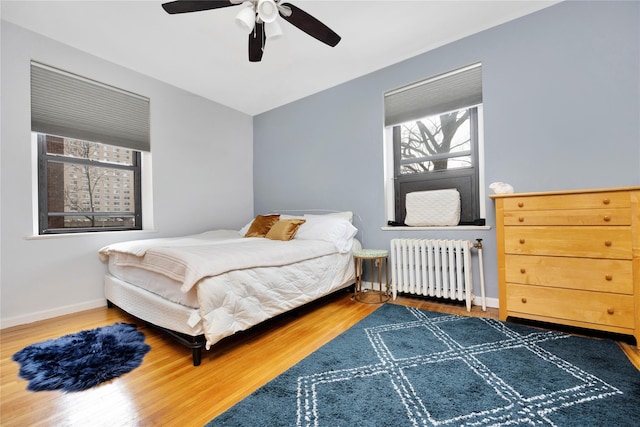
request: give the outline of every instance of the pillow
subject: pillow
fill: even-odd
[[[273,215],[259,215],[255,217],[244,237],[265,237],[275,223],[280,219],[278,214]]]
[[[304,215],[296,215],[280,214],[280,219],[304,219]]]
[[[300,228],[295,236],[295,239],[306,240],[319,240],[333,243],[337,250],[341,253],[346,253],[351,250],[353,243],[353,239],[358,230],[345,218],[333,216],[322,215],[320,216],[313,216],[305,217],[306,221]]]
[[[248,231],[253,222],[253,218],[251,221],[241,228],[238,232],[240,236],[244,237]]]
[[[334,217],[347,219],[348,221],[352,223],[353,221],[353,212],[349,211],[345,211],[341,212],[335,212],[324,214],[305,214],[304,217]]]
[[[283,219],[285,220],[280,220],[275,223],[268,232],[265,237],[272,240],[277,240],[288,241],[292,239],[300,227],[306,221],[303,219]]]

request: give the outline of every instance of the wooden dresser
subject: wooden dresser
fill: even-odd
[[[499,287],[499,313],[501,321],[514,317],[633,335],[640,347],[640,187],[615,188],[497,195],[489,196],[495,200]]]

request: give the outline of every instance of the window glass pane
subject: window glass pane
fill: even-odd
[[[133,150],[110,145],[67,138],[48,137],[46,147],[47,154],[58,155],[62,155],[66,157],[80,158],[100,162],[127,165],[133,165]]]
[[[133,174],[128,172],[117,169],[72,163],[62,163],[55,161],[48,161],[49,175],[48,184],[49,212],[122,212],[133,213],[135,208],[132,198],[134,194]],[[126,198],[122,188],[127,188],[127,194]]]
[[[41,219],[41,232],[51,232],[87,230],[98,231],[102,229],[141,229],[141,214],[135,210],[139,208],[140,194],[139,181],[137,177],[140,172],[138,152],[120,147],[48,135],[40,135],[41,152],[43,157],[40,170],[41,176]]]
[[[468,108],[448,113],[431,116],[401,124],[400,155],[400,174],[410,174],[473,167],[471,152],[471,123]]]

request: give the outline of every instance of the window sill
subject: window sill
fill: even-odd
[[[387,231],[425,231],[442,230],[453,231],[476,230],[490,230],[491,226],[488,225],[482,226],[464,225],[466,226],[432,226],[428,227],[398,226],[382,226],[380,230]]]
[[[158,231],[154,229],[144,229],[142,230],[123,230],[119,231],[99,232],[89,232],[67,233],[52,234],[36,235],[31,235],[25,236],[26,240],[40,240],[62,238],[83,237],[101,235],[99,236],[110,235],[120,235],[125,232],[127,236],[145,233],[154,233]]]

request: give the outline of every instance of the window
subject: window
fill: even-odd
[[[481,194],[481,128],[482,116],[481,67],[479,63],[456,71],[432,78],[385,94],[386,155],[387,209],[389,218],[396,224],[403,224],[406,215],[405,202],[407,193],[421,191],[455,188],[461,195],[461,213],[460,224],[483,225],[480,201]]]
[[[111,146],[103,144],[42,134],[37,134],[39,159],[38,175],[40,192],[39,197],[39,226],[41,234],[83,231],[129,230],[142,228],[140,179],[141,173],[141,155],[139,151],[130,150],[130,160],[124,162],[111,154]],[[128,183],[133,189],[134,198],[120,204],[116,180],[122,171],[128,171]]]
[[[94,231],[142,230],[142,155],[150,150],[149,135],[149,99],[38,63],[31,62],[32,131],[37,142],[38,162],[38,234],[54,234]],[[120,190],[124,185],[132,196],[120,201]]]

